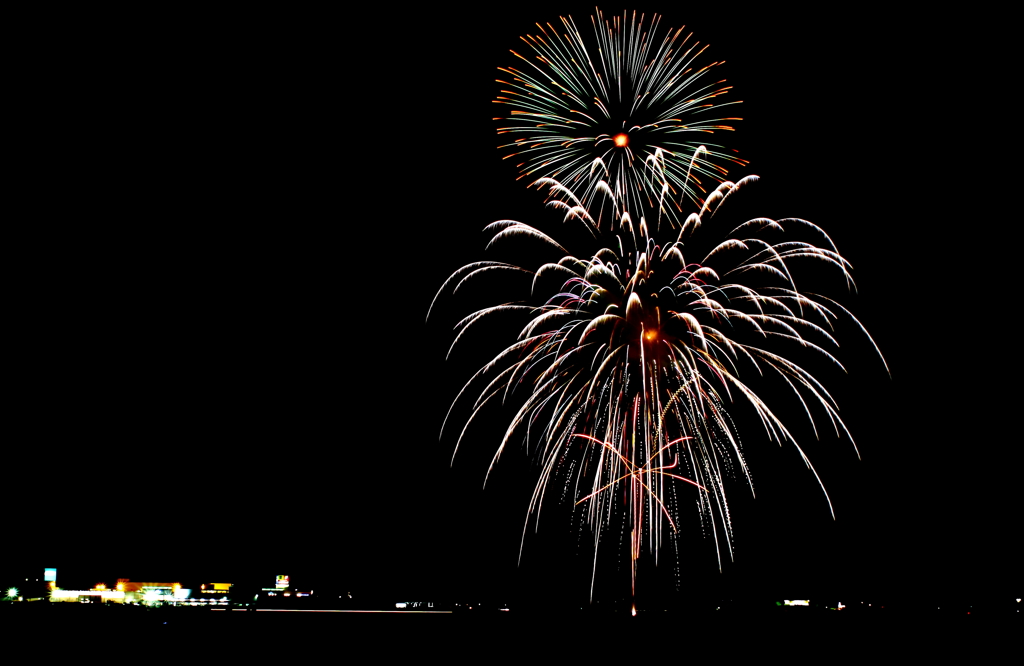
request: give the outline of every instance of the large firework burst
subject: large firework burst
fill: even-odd
[[[660,16],[654,15],[649,22],[635,12],[606,19],[599,10],[591,19],[593,33],[581,32],[571,17],[562,17],[562,26],[538,25],[541,34],[522,37],[529,51],[511,52],[523,62],[517,67],[499,68],[501,89],[495,101],[510,108],[497,132],[510,141],[501,145],[530,183],[543,176],[560,181],[599,220],[601,215],[592,206],[606,187],[618,204],[616,218],[624,211],[637,216],[642,208],[664,208],[671,218],[683,213],[682,198],[701,202],[706,192],[703,182],[713,187],[725,178],[727,162],[744,163],[722,147],[708,142],[710,132],[733,129],[729,123],[739,118],[719,116],[723,106],[738,103],[718,101],[731,88],[712,74],[719,62],[700,64],[706,48],[682,28],[659,35]]]
[[[754,488],[732,412],[759,421],[766,439],[794,447],[820,484],[821,479],[786,424],[760,396],[781,387],[802,410],[815,433],[825,428],[852,441],[832,396],[815,374],[830,366],[840,369],[835,322],[851,320],[871,340],[861,325],[836,299],[801,288],[831,271],[852,290],[851,267],[822,229],[807,220],[758,218],[728,224],[720,212],[724,203],[758,178],[725,181],[725,162],[743,163],[720,147],[701,140],[737,118],[720,117],[718,99],[730,89],[708,74],[719,62],[698,65],[704,49],[680,29],[658,38],[660,18],[627,13],[607,20],[597,11],[590,39],[578,30],[571,18],[562,18],[562,28],[539,26],[542,34],[523,38],[533,53],[519,68],[505,68],[498,102],[512,108],[499,129],[527,182],[549,190],[549,202],[585,226],[599,251],[577,257],[537,228],[507,219],[488,225],[492,245],[527,240],[544,244],[562,258],[533,268],[497,261],[472,262],[452,274],[435,297],[514,272],[530,275],[531,287],[521,300],[487,305],[458,322],[452,349],[471,337],[479,322],[503,315],[523,317],[518,337],[476,372],[457,395],[443,428],[460,402],[470,407],[455,446],[456,451],[475,420],[493,403],[512,403],[517,409],[495,451],[484,482],[511,441],[526,440],[540,470],[526,514],[522,537],[550,494],[570,500],[576,517],[588,524],[595,544],[591,591],[603,537],[627,542],[634,586],[637,560],[643,551],[657,555],[664,542],[678,534],[684,506],[693,501],[719,559],[733,554],[733,528],[725,489],[734,476]]]
[[[840,369],[833,323],[846,318],[868,334],[843,306],[827,296],[797,289],[798,278],[810,262],[834,272],[852,289],[851,268],[822,229],[807,220],[757,218],[723,227],[721,205],[757,179],[751,175],[736,183],[722,182],[664,243],[659,243],[645,221],[634,222],[626,213],[612,244],[585,258],[575,257],[543,232],[520,222],[502,221],[489,225],[491,245],[527,238],[542,242],[565,257],[532,270],[504,262],[476,262],[459,269],[443,285],[438,295],[487,277],[522,271],[532,274],[531,294],[522,301],[501,303],[477,310],[457,323],[454,349],[481,320],[503,313],[520,313],[525,319],[517,339],[484,365],[463,388],[454,402],[472,399],[472,411],[458,438],[460,443],[474,420],[489,403],[514,400],[519,407],[493,457],[491,469],[512,440],[534,442],[540,473],[529,506],[523,533],[553,487],[583,512],[594,536],[596,572],[598,544],[608,529],[629,538],[632,563],[645,550],[656,554],[666,537],[678,532],[682,505],[695,501],[705,530],[713,536],[720,567],[723,553],[732,554],[732,526],[726,494],[727,478],[739,476],[753,489],[740,439],[729,410],[737,403],[749,404],[769,440],[794,446],[817,479],[817,472],[787,427],[747,381],[771,377],[790,392],[817,432],[822,426],[849,438],[832,396],[799,359],[817,357]],[[597,224],[585,211],[576,214],[593,230]],[[554,196],[565,190],[549,182]]]

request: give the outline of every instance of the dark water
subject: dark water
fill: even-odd
[[[498,611],[439,613],[240,610],[215,611],[203,608],[148,608],[36,602],[0,606],[0,624],[9,640],[43,648],[55,642],[77,649],[91,644],[139,640],[172,650],[208,647],[217,651],[271,644],[285,646],[335,645],[339,650],[372,649],[379,657],[439,654],[454,650],[488,651],[526,656],[553,650],[559,654],[590,653],[607,656],[638,650],[655,657],[695,650],[750,655],[778,655],[812,648],[834,654],[883,652],[892,655],[942,654],[952,646],[968,650],[976,657],[996,654],[997,647],[1009,644],[1024,625],[1015,608],[926,610],[919,608],[830,611],[812,608],[742,608],[694,612],[641,612],[635,617],[627,612],[534,612]]]

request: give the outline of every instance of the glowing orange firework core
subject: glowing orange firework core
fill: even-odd
[[[654,341],[657,336],[657,335],[656,331],[652,330],[645,332],[644,337],[649,341]]]
[[[628,137],[625,133],[620,133],[614,137],[614,142],[617,147],[625,147],[628,143]]]

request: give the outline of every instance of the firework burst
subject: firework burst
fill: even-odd
[[[686,507],[696,506],[703,529],[713,542],[719,565],[733,554],[733,526],[726,490],[734,478],[754,488],[733,412],[760,423],[763,439],[794,447],[820,484],[830,511],[832,504],[818,474],[785,423],[760,396],[781,388],[802,411],[816,436],[825,429],[852,441],[832,396],[817,376],[831,367],[846,372],[838,358],[837,321],[850,321],[871,341],[863,327],[837,300],[803,288],[830,273],[853,290],[851,267],[822,228],[806,220],[757,218],[729,223],[722,214],[723,205],[758,179],[752,175],[735,183],[725,180],[727,163],[745,164],[721,146],[707,143],[708,134],[732,129],[721,98],[731,89],[712,73],[721,62],[701,64],[706,49],[681,29],[659,34],[661,18],[627,13],[607,19],[598,10],[586,37],[568,17],[558,27],[538,24],[540,34],[522,38],[527,46],[517,67],[501,68],[499,103],[509,112],[498,119],[503,146],[529,184],[548,189],[548,203],[586,227],[597,251],[576,256],[536,227],[506,219],[489,225],[490,246],[527,242],[546,246],[556,261],[528,267],[497,261],[474,262],[456,270],[433,299],[474,286],[483,290],[512,273],[530,276],[530,289],[521,300],[488,304],[459,321],[449,354],[485,322],[501,316],[521,318],[518,336],[473,375],[457,395],[442,427],[442,436],[457,412],[469,410],[455,442],[456,452],[477,419],[498,402],[516,409],[493,455],[484,483],[509,445],[524,441],[539,468],[523,527],[523,539],[546,501],[567,502],[593,538],[592,595],[602,540],[626,544],[635,591],[637,559],[646,551],[657,559],[664,543],[678,536]]]
[[[558,180],[577,203],[601,220],[595,202],[614,201],[613,224],[626,212],[639,216],[641,208],[662,208],[672,221],[683,214],[683,198],[702,203],[707,182],[712,188],[726,177],[726,163],[745,163],[720,146],[708,143],[708,133],[731,130],[736,117],[719,117],[723,107],[735,103],[718,100],[731,89],[713,73],[720,62],[701,63],[706,49],[681,27],[659,36],[661,18],[627,13],[606,19],[600,11],[591,17],[592,33],[580,31],[571,17],[561,19],[561,27],[537,24],[542,34],[522,37],[527,49],[513,52],[521,64],[500,69],[500,92],[495,102],[509,108],[506,116],[496,118],[501,124],[497,132],[509,141],[499,146],[531,182],[543,177]],[[602,189],[610,191],[612,198],[601,196]]]
[[[454,349],[481,320],[511,312],[525,318],[519,336],[472,377],[454,401],[471,401],[471,414],[459,433],[456,451],[474,420],[490,403],[512,401],[519,407],[494,454],[487,477],[510,442],[522,439],[532,446],[540,472],[529,506],[523,534],[553,488],[560,497],[569,497],[594,534],[594,574],[601,535],[611,530],[628,540],[634,585],[637,559],[644,550],[656,554],[665,540],[678,533],[683,506],[695,502],[704,527],[713,539],[721,568],[723,553],[732,556],[733,530],[726,493],[727,478],[740,477],[754,491],[741,442],[729,410],[736,404],[749,404],[769,440],[794,446],[820,484],[821,480],[794,436],[746,380],[772,378],[792,395],[814,428],[849,437],[832,396],[817,378],[792,359],[816,357],[841,370],[833,324],[845,318],[867,333],[843,306],[825,295],[798,290],[796,278],[809,263],[834,272],[852,289],[851,268],[822,229],[807,220],[758,218],[723,227],[722,204],[758,179],[752,175],[736,183],[722,182],[663,244],[657,241],[643,218],[635,223],[626,212],[614,243],[583,259],[571,255],[551,237],[526,224],[504,220],[489,225],[491,245],[527,239],[545,244],[564,258],[532,270],[508,263],[488,261],[465,265],[447,280],[437,295],[457,291],[467,283],[513,271],[532,275],[531,294],[524,300],[493,305],[474,312],[457,323]],[[579,217],[593,229],[597,224],[584,210]],[[558,183],[547,183],[555,195],[561,191]]]

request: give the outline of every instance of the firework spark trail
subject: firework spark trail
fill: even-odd
[[[510,107],[507,116],[494,118],[502,123],[497,133],[512,140],[498,147],[509,152],[504,159],[516,158],[520,176],[543,184],[542,177],[562,182],[576,205],[593,213],[601,191],[611,195],[613,224],[620,222],[624,214],[651,207],[663,212],[672,223],[682,211],[681,198],[701,202],[705,193],[702,178],[718,184],[727,174],[725,163],[745,164],[720,146],[696,138],[717,131],[731,131],[735,117],[715,117],[717,110],[740,101],[722,102],[717,100],[732,88],[708,77],[721,62],[699,65],[707,45],[701,45],[681,28],[658,37],[662,17],[655,14],[649,23],[635,12],[606,19],[599,10],[591,19],[592,34],[584,36],[571,17],[563,17],[561,27],[537,24],[541,34],[522,37],[528,51],[511,53],[522,62],[518,67],[502,67],[501,89],[494,102]]]
[[[442,426],[442,437],[457,404],[473,399],[454,446],[456,452],[476,418],[497,403],[511,402],[518,407],[487,468],[484,485],[510,442],[521,437],[540,470],[528,504],[520,548],[521,558],[531,517],[537,530],[544,500],[556,486],[589,526],[594,545],[591,596],[605,533],[629,550],[631,578],[635,592],[637,560],[645,549],[657,558],[666,537],[676,544],[683,504],[694,500],[705,535],[713,539],[720,571],[723,553],[733,557],[733,525],[726,494],[727,479],[740,476],[753,494],[754,488],[738,431],[726,405],[748,404],[770,442],[792,445],[825,491],[819,474],[783,422],[741,376],[775,382],[794,397],[817,438],[824,429],[852,440],[825,385],[790,356],[822,360],[843,372],[833,324],[841,319],[852,321],[882,356],[862,325],[835,299],[796,288],[807,264],[840,274],[848,290],[856,292],[850,266],[821,227],[800,218],[752,218],[721,234],[722,218],[714,219],[726,202],[757,181],[756,176],[725,182],[725,163],[746,164],[716,145],[696,141],[693,137],[730,129],[735,118],[714,118],[729,87],[707,75],[721,62],[699,65],[705,49],[681,28],[658,37],[661,18],[625,14],[607,19],[599,12],[591,20],[593,35],[585,38],[570,16],[559,27],[537,24],[541,34],[522,38],[530,52],[513,54],[525,64],[504,68],[498,103],[510,108],[498,131],[513,140],[503,145],[532,186],[548,190],[548,206],[564,211],[564,220],[581,224],[602,248],[588,257],[575,257],[552,237],[520,221],[502,220],[488,225],[490,243],[536,242],[562,258],[533,269],[496,261],[474,262],[458,270],[444,283],[429,307],[428,319],[441,295],[516,272],[530,274],[530,293],[523,299],[480,308],[459,321],[449,355],[477,323],[498,316],[526,316],[517,339],[476,372],[457,394]]]
[[[702,524],[709,525],[721,569],[723,549],[732,557],[733,534],[725,483],[738,470],[753,493],[753,485],[738,434],[725,404],[742,400],[753,407],[769,440],[793,445],[825,491],[817,472],[786,426],[742,379],[741,368],[748,365],[760,376],[776,376],[796,398],[817,437],[822,413],[836,434],[850,437],[831,395],[809,371],[768,347],[778,339],[841,369],[832,325],[842,316],[865,328],[833,299],[795,289],[794,271],[801,262],[816,261],[838,272],[853,290],[851,268],[822,229],[804,220],[755,218],[734,227],[729,238],[711,245],[700,237],[715,231],[714,217],[726,200],[758,180],[750,176],[737,183],[723,182],[681,226],[674,241],[658,245],[642,219],[636,226],[627,218],[622,226],[632,250],[603,248],[586,260],[568,255],[533,271],[502,262],[476,262],[456,271],[437,293],[456,292],[468,281],[520,270],[531,274],[531,294],[552,285],[548,299],[531,306],[519,302],[481,308],[459,321],[454,347],[474,323],[499,313],[524,313],[529,317],[518,338],[478,371],[460,391],[455,402],[479,390],[455,446],[457,450],[471,423],[493,400],[512,400],[517,390],[527,392],[494,454],[487,477],[514,435],[539,441],[535,452],[541,471],[529,503],[523,539],[532,516],[538,517],[548,488],[557,483],[574,495],[574,506],[583,507],[594,537],[593,585],[603,527],[621,515],[629,535],[632,578],[635,586],[636,560],[644,549],[657,555],[666,536],[677,533],[682,500],[697,499]],[[553,239],[521,223],[502,222],[488,227],[497,237],[516,229],[515,238],[539,239],[554,251],[565,251]],[[802,240],[774,240],[790,227],[810,231],[823,241],[823,248]],[[559,471],[570,460],[568,473]]]

